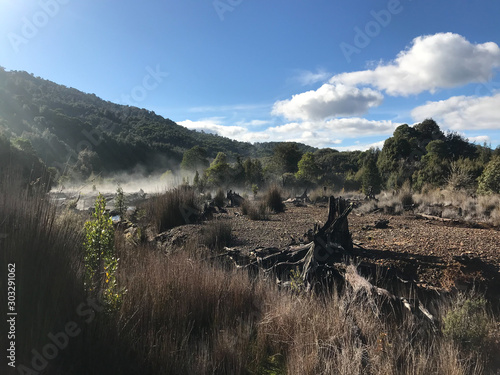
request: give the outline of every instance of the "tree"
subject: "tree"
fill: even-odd
[[[243,166],[245,177],[245,181],[246,185],[250,186],[254,184],[259,185],[264,181],[264,176],[262,164],[257,158],[253,160],[249,158],[243,162]]]
[[[115,208],[119,213],[122,219],[123,219],[123,215],[126,213],[127,209],[126,201],[124,193],[122,187],[118,186],[115,197]]]
[[[281,174],[286,173],[296,173],[298,170],[298,163],[302,157],[302,153],[298,147],[297,143],[288,142],[277,144],[274,150],[273,157],[273,161],[275,165],[276,170]]]
[[[422,157],[421,168],[415,172],[416,182],[415,188],[420,189],[426,184],[430,184],[437,187],[445,184],[450,172],[450,163],[448,159],[449,154],[446,142],[442,140],[436,140],[429,142],[426,148],[427,154]]]
[[[444,135],[437,123],[432,119],[427,119],[422,122],[414,126],[414,128],[417,134],[416,134],[419,141],[419,146],[424,149],[427,145],[427,144],[434,140],[444,140]]]
[[[377,166],[377,159],[380,152],[374,149],[371,149],[360,155],[360,159],[362,160],[362,169],[361,182],[364,195],[379,194],[381,190],[382,181],[379,170]]]
[[[204,171],[209,165],[207,158],[207,152],[204,148],[197,145],[185,152],[181,164],[181,168],[185,170],[195,171],[199,170]]]
[[[210,167],[206,170],[207,182],[213,186],[219,186],[226,185],[231,181],[228,181],[228,177],[230,174],[230,167],[227,161],[227,157],[225,153],[219,152],[214,160],[210,165]]]
[[[488,163],[479,179],[478,190],[479,193],[483,194],[500,193],[500,156],[497,155]]]
[[[311,152],[306,152],[302,157],[298,163],[298,170],[295,175],[297,179],[306,182],[313,183],[317,181],[319,177],[320,171],[319,167],[316,163],[314,154]]]
[[[94,174],[100,172],[101,168],[101,162],[99,156],[96,152],[86,149],[79,152],[77,161],[74,167],[74,171],[79,174],[80,174],[81,178],[86,179],[90,177],[94,172]]]

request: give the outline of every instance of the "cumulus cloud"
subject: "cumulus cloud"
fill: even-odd
[[[330,83],[335,84],[342,83],[349,86],[370,85],[391,95],[398,96],[405,96],[426,91],[434,92],[441,88],[449,88],[458,87],[473,82],[483,82],[492,78],[496,70],[500,65],[500,48],[496,43],[490,42],[479,44],[472,44],[461,35],[450,33],[440,33],[428,36],[421,36],[414,39],[410,48],[400,52],[394,61],[385,64],[381,63],[375,69],[340,74],[331,78]]]
[[[230,138],[238,138],[248,130],[244,127],[238,126],[225,126],[220,124],[221,120],[220,118],[212,118],[196,121],[187,120],[178,122],[178,124],[192,130],[202,131],[219,135]]]
[[[264,130],[255,131],[251,127],[231,126],[221,125],[225,121],[220,118],[213,118],[199,121],[186,120],[178,123],[190,129],[214,133],[244,142],[288,141],[304,143],[316,147],[334,147],[341,144],[345,138],[354,138],[381,135],[390,135],[398,125],[390,121],[379,121],[369,120],[362,118],[347,118],[333,119],[326,121],[310,121],[292,122],[281,125],[268,128]]]
[[[340,84],[324,84],[319,89],[310,91],[295,95],[290,99],[276,102],[273,107],[272,114],[277,116],[281,115],[290,120],[316,121],[341,116],[350,116],[363,114],[371,107],[380,105],[383,99],[383,95],[373,89],[367,88],[360,89]]]
[[[454,130],[491,129],[500,129],[500,111],[497,109],[500,108],[500,92],[494,95],[486,97],[457,96],[444,100],[427,103],[414,109],[411,113],[414,120],[419,121],[431,117],[439,123],[446,127]]]

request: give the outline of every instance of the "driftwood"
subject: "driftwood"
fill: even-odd
[[[446,222],[457,222],[457,220],[448,218],[444,218],[436,216],[424,214],[418,213],[420,214],[415,214],[416,217],[424,219],[437,221]]]
[[[348,224],[348,216],[354,207],[343,199],[330,196],[329,201],[328,219],[322,227],[315,227],[311,242],[297,246],[290,246],[283,250],[272,248],[257,249],[248,257],[243,255],[236,249],[226,248],[226,255],[232,259],[237,268],[272,274],[277,280],[280,285],[290,285],[291,270],[300,277],[299,283],[306,292],[324,292],[334,287],[340,289],[348,287],[357,294],[361,293],[379,301],[381,306],[385,306],[390,311],[402,313],[408,311],[423,318],[434,326],[436,321],[432,315],[417,298],[410,299],[398,296],[388,290],[372,284],[368,279],[360,275],[352,263],[356,263],[356,256],[360,250],[353,251],[353,243]],[[402,284],[394,289],[400,289],[417,288],[416,283],[407,280],[403,280],[395,273],[387,276],[389,282]],[[375,265],[360,265],[361,271],[375,279],[378,271]]]

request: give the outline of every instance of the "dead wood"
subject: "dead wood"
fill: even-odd
[[[359,274],[351,264],[355,263],[360,250],[354,251],[352,238],[348,224],[348,217],[354,206],[341,198],[330,196],[328,205],[329,209],[326,223],[320,228],[316,227],[313,231],[312,241],[306,244],[297,246],[290,246],[283,250],[272,248],[257,249],[251,253],[251,257],[244,257],[234,249],[226,248],[226,255],[232,259],[237,268],[261,271],[265,274],[273,274],[277,279],[280,285],[290,285],[291,270],[300,270],[301,284],[306,292],[310,291],[323,292],[333,287],[342,288],[348,287],[356,293],[361,293],[375,301],[387,311],[394,312],[400,317],[406,311],[425,320],[434,325],[435,321],[434,317],[420,302],[418,298],[411,299],[399,296],[389,290],[373,284],[369,279],[378,279],[378,267],[374,264],[365,265],[361,268],[368,278]],[[387,277],[386,282],[394,285],[393,289],[403,291],[408,295],[419,295],[412,290],[419,287],[414,281],[402,279],[396,272],[392,274],[386,273]],[[364,252],[369,251],[357,245]]]

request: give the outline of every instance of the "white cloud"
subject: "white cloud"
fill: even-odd
[[[485,143],[487,144],[491,144],[491,139],[489,136],[483,135],[484,136],[467,137],[469,141],[477,144],[482,145]]]
[[[228,126],[220,125],[221,118],[212,118],[196,121],[187,120],[178,122],[178,124],[187,128],[193,130],[203,131],[220,135],[225,137],[238,139],[238,138],[248,131],[246,128],[239,126]]]
[[[314,84],[320,82],[324,82],[328,80],[331,76],[331,73],[327,72],[323,70],[317,70],[316,72],[306,71],[299,71],[298,73],[293,79],[299,82],[301,85],[306,86]]]
[[[456,96],[445,100],[433,102],[428,102],[424,105],[415,108],[411,113],[414,120],[419,121],[431,117],[443,126],[454,130],[491,129],[500,130],[500,92],[494,95],[485,97]]]
[[[400,52],[394,61],[386,64],[381,63],[374,69],[340,74],[331,78],[330,83],[334,84],[341,83],[351,86],[362,85],[370,85],[391,95],[404,95],[416,94],[426,91],[434,92],[441,88],[449,88],[462,86],[472,82],[484,82],[492,78],[496,70],[500,65],[500,48],[496,43],[492,42],[480,44],[472,44],[461,35],[450,33],[439,33],[428,36],[421,36],[414,39],[410,48]]]
[[[343,118],[326,121],[316,121],[294,122],[269,128],[264,131],[257,133],[250,133],[249,136],[256,134],[267,134],[273,141],[292,141],[304,143],[316,147],[335,147],[341,143],[344,138],[362,138],[367,136],[380,135],[390,135],[398,125],[388,121],[374,121],[361,118]]]
[[[367,136],[380,135],[391,135],[397,125],[389,121],[374,121],[361,118],[349,118],[333,119],[326,121],[315,121],[293,122],[278,126],[270,127],[264,130],[254,131],[248,128],[239,126],[224,126],[222,118],[211,118],[198,121],[186,120],[178,123],[181,125],[191,129],[214,133],[244,142],[289,141],[304,143],[316,147],[335,147],[343,142],[343,139],[348,138],[360,139]]]
[[[310,91],[295,95],[289,100],[278,101],[273,105],[272,115],[281,115],[290,120],[316,121],[341,116],[350,116],[363,114],[371,107],[380,105],[383,99],[383,95],[374,90],[368,88],[360,89],[340,84],[324,84],[319,89]]]
[[[235,124],[238,126],[247,127],[257,127],[269,124],[271,122],[267,120],[252,120],[250,121],[239,121]]]
[[[357,144],[349,146],[338,147],[334,147],[339,151],[364,151],[368,150],[372,148],[377,149],[375,148],[381,149],[383,148],[385,140],[384,141],[374,142],[376,143],[364,144]]]

